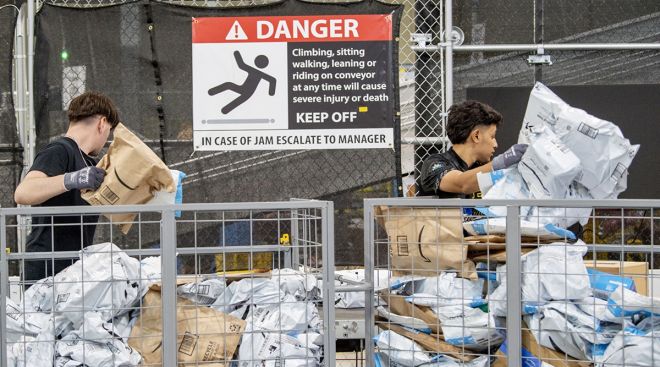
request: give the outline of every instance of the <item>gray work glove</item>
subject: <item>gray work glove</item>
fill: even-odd
[[[493,158],[492,165],[493,171],[503,169],[511,166],[518,163],[528,148],[528,144],[515,144],[502,154],[501,154]]]
[[[96,190],[102,183],[106,173],[103,169],[93,166],[91,167],[87,167],[77,171],[64,174],[64,185],[67,190],[78,189],[78,190],[85,189],[89,189]]]

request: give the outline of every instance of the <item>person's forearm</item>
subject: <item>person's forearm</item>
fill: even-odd
[[[488,163],[473,169],[463,172],[455,171],[451,171],[440,180],[439,185],[440,190],[446,192],[467,194],[471,194],[480,191],[477,178],[477,174],[483,172],[488,172],[492,171],[492,163]]]
[[[60,176],[32,178],[26,179],[19,184],[15,192],[14,200],[17,204],[26,205],[35,205],[40,204],[51,198],[52,198],[67,191],[64,186],[63,179],[64,175],[58,175]]]

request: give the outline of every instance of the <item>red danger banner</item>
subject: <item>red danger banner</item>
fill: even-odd
[[[236,42],[240,43],[253,42],[336,42],[359,41],[392,41],[392,14],[370,15],[338,15],[304,16],[240,17],[221,17],[193,18],[192,43],[227,43]]]

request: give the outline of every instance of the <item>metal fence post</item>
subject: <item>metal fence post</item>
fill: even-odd
[[[325,329],[324,337],[325,351],[325,365],[329,367],[334,367],[336,364],[336,340],[334,299],[335,293],[334,279],[335,267],[334,262],[335,258],[334,249],[334,206],[332,201],[327,201],[323,210],[322,225],[323,237],[323,257],[322,261],[323,265],[323,285],[325,289],[323,306]]]
[[[8,289],[8,261],[6,251],[7,246],[6,243],[6,216],[0,212],[0,367],[7,367],[7,341],[6,318],[6,298],[9,294]]]
[[[373,295],[374,291],[374,281],[373,277],[374,273],[374,253],[373,246],[374,230],[373,225],[374,221],[373,214],[373,206],[366,199],[364,202],[364,247],[365,251],[364,258],[365,282],[372,285],[372,292],[365,292],[365,346],[366,354],[365,361],[367,367],[372,367],[374,355],[373,332],[375,323],[373,310],[374,308],[374,299]]]
[[[521,259],[520,236],[520,207],[516,205],[507,205],[506,230],[506,268],[507,280],[506,284],[507,288],[507,316],[506,325],[507,331],[508,367],[516,367],[520,365],[521,361]]]
[[[162,274],[161,283],[162,315],[162,348],[163,354],[162,358],[164,366],[177,366],[177,314],[176,305],[177,297],[176,292],[177,268],[176,249],[177,245],[176,234],[176,230],[175,211],[171,209],[162,210],[161,231],[161,268]]]

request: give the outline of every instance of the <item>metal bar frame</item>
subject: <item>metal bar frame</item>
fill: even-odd
[[[418,52],[434,52],[444,50],[452,50],[455,52],[496,52],[519,51],[542,51],[547,50],[578,51],[601,50],[613,50],[617,51],[626,50],[660,50],[660,43],[581,43],[545,44],[541,43],[537,44],[497,44],[475,45],[453,45],[449,42],[443,42],[437,45],[417,46],[411,46],[412,50]]]
[[[607,200],[493,200],[417,198],[389,198],[375,199],[364,199],[364,222],[365,280],[373,286],[374,260],[375,255],[374,250],[375,219],[374,211],[377,206],[432,207],[444,208],[467,207],[501,206],[507,208],[506,223],[507,321],[507,367],[520,367],[521,359],[522,304],[521,287],[521,249],[520,242],[516,239],[520,238],[520,208],[524,206],[535,206],[569,208],[575,208],[586,207],[596,209],[651,209],[660,208],[660,199],[640,200],[635,199]],[[375,325],[373,310],[373,295],[373,287],[371,293],[367,292],[366,305],[365,331],[366,347],[366,366],[373,367],[374,346],[372,342]],[[595,252],[621,250],[622,246],[626,246],[626,252],[654,253],[652,245],[610,245],[587,245],[590,251]]]
[[[195,204],[109,206],[93,207],[87,206],[67,207],[64,214],[62,207],[8,208],[0,208],[0,278],[0,320],[6,320],[6,299],[9,295],[9,285],[8,264],[10,260],[20,260],[40,258],[52,259],[78,257],[79,251],[24,253],[6,253],[7,245],[6,239],[7,227],[17,228],[20,224],[7,225],[7,218],[13,216],[78,214],[145,213],[161,213],[160,224],[161,249],[135,249],[123,250],[130,256],[144,256],[161,255],[161,278],[163,365],[172,366],[177,365],[177,321],[176,317],[177,303],[177,256],[181,254],[210,254],[234,252],[287,252],[292,255],[291,246],[273,245],[195,248],[178,248],[176,211],[247,211],[289,210],[292,214],[291,220],[295,222],[301,221],[320,220],[321,224],[323,295],[323,320],[324,362],[327,367],[334,366],[336,358],[335,333],[335,310],[333,301],[335,292],[334,281],[334,207],[332,202],[312,200],[297,200],[285,202],[211,203]],[[7,330],[5,322],[0,322],[0,367],[6,367]],[[291,241],[298,241],[299,232],[291,232]],[[304,234],[313,235],[313,229],[303,228]],[[298,215],[298,211],[304,211],[304,215]],[[309,226],[303,222],[303,227]]]

